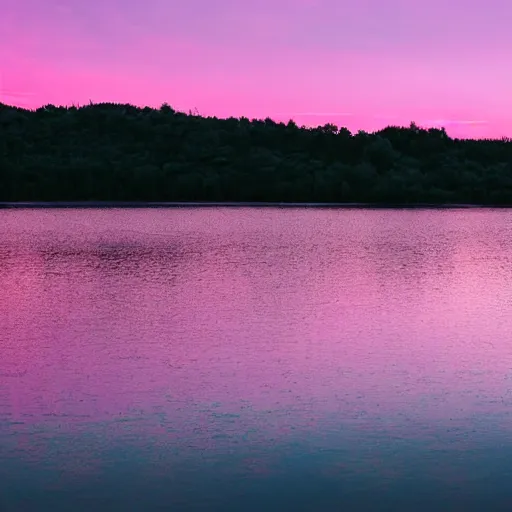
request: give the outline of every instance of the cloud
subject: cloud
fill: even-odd
[[[352,113],[344,112],[279,112],[274,115],[285,116],[307,116],[314,117],[319,116],[317,117],[332,116],[352,116]]]
[[[484,125],[489,123],[485,120],[460,120],[438,119],[435,120],[428,120],[422,121],[421,125],[422,124],[446,125]]]
[[[26,92],[16,92],[3,89],[4,90],[0,89],[0,94],[1,96],[10,97],[21,98],[30,97],[34,95],[34,93]]]

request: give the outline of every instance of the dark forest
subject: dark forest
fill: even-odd
[[[294,122],[278,123],[268,118],[264,120],[241,118],[222,119],[178,112],[166,104],[157,109],[110,103],[92,104],[80,107],[59,107],[48,105],[32,111],[0,104],[0,201],[185,201],[328,202],[388,204],[449,203],[512,205],[512,143],[511,139],[489,140],[451,139],[444,129],[423,129],[413,123],[407,128],[391,126],[371,134],[362,131],[353,134],[347,129],[328,124],[314,128],[298,127]]]

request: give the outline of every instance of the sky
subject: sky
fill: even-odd
[[[108,101],[158,106],[166,101],[177,110],[227,117],[271,118],[282,121],[293,119],[300,125],[317,125],[329,122],[355,130],[373,131],[389,125],[408,125],[412,120],[421,126],[444,126],[451,136],[474,138],[512,136],[512,29],[512,2],[506,0],[106,0],[1,0],[0,35],[0,102],[31,108],[47,104],[66,105]]]

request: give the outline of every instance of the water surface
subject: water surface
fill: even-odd
[[[512,306],[512,211],[500,210],[380,210],[217,208],[162,210],[5,210],[0,212],[0,511],[165,510],[273,511],[290,510],[512,510]]]

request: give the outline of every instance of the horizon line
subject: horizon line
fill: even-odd
[[[225,116],[210,115],[201,114],[197,108],[182,109],[174,109],[170,103],[165,101],[158,106],[153,106],[150,104],[138,104],[126,102],[106,101],[97,101],[89,100],[89,102],[83,103],[60,104],[48,103],[30,107],[24,105],[20,105],[4,103],[0,97],[0,104],[10,108],[18,109],[35,112],[37,110],[49,106],[53,106],[57,108],[81,108],[93,105],[103,105],[107,104],[120,106],[127,105],[142,109],[147,108],[157,110],[164,105],[168,105],[178,113],[206,118],[213,117],[219,120],[233,118],[239,119],[244,118],[251,120],[265,120],[267,117],[273,120],[271,116],[289,115],[317,117],[337,115],[341,116],[352,117],[356,114],[348,112],[332,113],[326,112],[284,113],[280,112],[260,117],[250,117],[246,115],[234,116],[233,115]],[[392,122],[393,117],[396,121],[396,116],[390,116],[385,126],[370,131],[354,128],[350,133],[355,133],[362,131],[370,134],[374,134],[386,128],[396,127],[409,128],[412,123],[423,129],[442,127],[453,125],[467,126],[476,125],[489,125],[489,121],[485,120],[451,120],[447,119],[421,120],[413,120],[399,124]],[[481,137],[477,138],[467,137],[450,137],[450,138],[462,140],[495,140],[510,139],[512,136],[504,135],[496,135],[492,137]],[[373,119],[380,119],[384,122],[387,118],[384,116],[372,116]],[[341,125],[337,128],[349,128],[345,126]],[[315,128],[323,125],[309,126]]]

